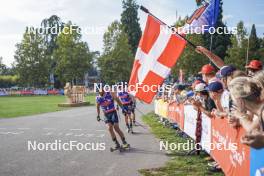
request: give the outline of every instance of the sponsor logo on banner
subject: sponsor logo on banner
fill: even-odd
[[[211,123],[212,121],[212,144],[218,145],[218,147],[219,148],[213,149],[211,150],[211,154],[216,161],[220,164],[226,176],[227,175],[231,175],[229,176],[238,175],[249,175],[250,155],[250,149],[248,146],[241,144],[240,140],[241,138],[245,133],[244,129],[240,128],[236,129],[229,126],[227,119],[212,118]],[[236,147],[233,146],[235,143]],[[221,146],[222,150],[219,149]]]
[[[193,107],[192,105],[186,105],[188,106],[184,106],[184,132],[190,136],[190,137],[194,139],[197,137],[195,136],[197,117],[197,112]],[[202,127],[201,144],[203,149],[209,153],[210,153],[211,137],[211,119],[204,114],[202,114]]]
[[[196,138],[195,134],[196,126],[197,112],[193,107],[192,105],[186,105],[184,108],[184,132],[190,136],[190,137],[194,139]]]
[[[206,152],[210,153],[211,137],[211,119],[209,117],[204,114],[202,114],[202,130],[201,143],[203,150],[204,148]]]
[[[184,129],[184,105],[182,104],[173,103],[169,105],[168,110],[168,118],[171,119],[171,120],[179,125],[180,129]]]

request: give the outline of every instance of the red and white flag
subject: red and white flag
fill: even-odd
[[[152,16],[148,14],[148,17],[145,29],[140,41],[135,58],[135,59],[129,82],[129,93],[130,93],[139,99],[147,103],[151,103],[158,89],[158,86],[162,85],[164,80],[170,73],[172,67],[173,67],[183,51],[186,45],[186,41],[181,37],[173,33],[170,29],[164,30],[164,28],[169,28],[163,24]]]

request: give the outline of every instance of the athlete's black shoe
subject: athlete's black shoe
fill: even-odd
[[[116,142],[115,147],[112,148],[116,149],[118,149],[122,146],[118,143],[117,144]]]

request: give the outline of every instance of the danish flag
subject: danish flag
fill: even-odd
[[[154,17],[148,14],[148,16],[145,29],[140,41],[135,58],[135,59],[129,82],[129,93],[133,95],[139,99],[147,103],[151,103],[158,89],[158,86],[162,85],[164,80],[170,73],[171,69],[175,64],[183,51],[186,45],[186,41],[181,37],[173,32],[166,26],[161,22]],[[167,31],[162,29],[167,28]]]

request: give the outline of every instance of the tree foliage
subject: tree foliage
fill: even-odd
[[[42,36],[36,32],[28,31],[26,31],[23,36],[23,38],[21,42],[16,45],[15,59],[16,63],[16,68],[20,81],[21,84],[25,86],[41,87],[46,85],[48,81],[49,69],[49,61],[45,55],[45,51],[44,40]]]
[[[6,75],[0,75],[0,88],[9,88],[18,84],[18,76]]]
[[[122,25],[117,21],[114,21],[108,28],[108,29],[104,35],[104,50],[102,55],[98,60],[98,66],[100,67],[101,73],[101,77],[104,82],[111,84],[113,84],[120,81],[128,81],[130,76],[130,73],[132,68],[133,60],[134,60],[133,55],[131,51],[131,48],[128,42],[128,38],[127,34],[123,31]]]
[[[225,59],[225,63],[227,64],[231,64],[242,70],[243,70],[245,65],[246,65],[247,45],[248,40],[247,39],[247,33],[243,22],[241,21],[240,21],[237,26],[237,33],[236,35],[232,35],[231,39],[232,47],[229,48],[227,52],[227,55]]]
[[[256,29],[255,24],[253,24],[251,30],[249,38],[249,58],[250,60],[255,59],[260,59],[261,57],[261,52],[260,47],[261,43],[259,42],[261,42],[259,38],[257,37],[257,33]]]
[[[0,75],[4,75],[6,73],[7,69],[6,65],[3,63],[3,59],[4,58],[0,57]]]
[[[46,52],[47,52],[48,55],[52,55],[54,49],[56,49],[57,45],[56,43],[59,32],[59,31],[63,29],[64,24],[61,20],[57,15],[53,15],[48,18],[43,19],[41,23],[41,29],[44,30],[44,34],[43,35],[45,44],[47,48]]]
[[[128,42],[131,47],[132,53],[135,54],[137,49],[138,45],[141,35],[142,32],[140,27],[138,15],[138,10],[139,6],[136,4],[135,0],[123,0],[122,3],[123,7],[123,11],[121,15],[121,23],[124,28],[124,30],[128,37]]]
[[[71,82],[74,84],[78,83],[82,83],[84,76],[84,75],[91,67],[92,56],[89,50],[88,45],[86,42],[81,41],[81,34],[78,34],[77,31],[73,30],[71,32],[70,28],[71,22],[67,23],[69,24],[65,24],[64,31],[65,32],[60,33],[60,34],[57,39],[57,43],[56,43],[58,47],[54,50],[53,56],[56,61],[55,73],[57,74],[61,82]]]

